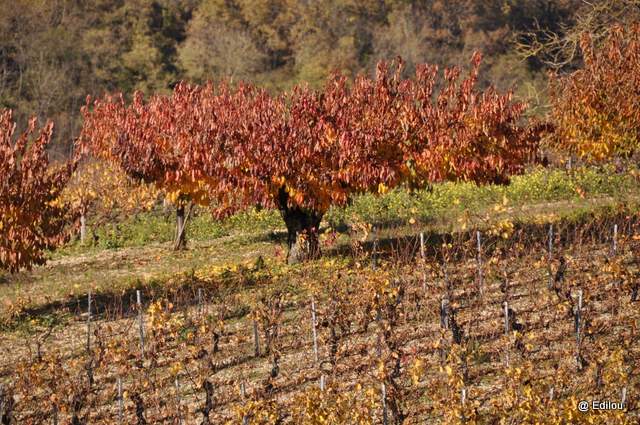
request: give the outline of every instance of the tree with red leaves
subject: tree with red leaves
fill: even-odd
[[[29,268],[34,264],[41,264],[45,262],[45,250],[54,248],[64,242],[68,235],[64,231],[69,219],[66,206],[60,203],[59,197],[75,167],[75,160],[55,169],[50,166],[46,149],[50,142],[53,132],[53,125],[50,121],[41,130],[37,130],[35,118],[30,120],[27,130],[14,140],[16,125],[13,121],[11,111],[7,110],[0,112],[0,268],[15,272],[23,268]]]
[[[318,231],[323,216],[331,205],[344,205],[355,193],[380,192],[405,184],[415,188],[446,180],[462,180],[480,183],[506,183],[510,174],[521,172],[537,150],[539,131],[518,125],[526,106],[512,101],[510,94],[498,94],[493,88],[479,93],[476,86],[481,57],[474,54],[470,75],[461,81],[459,69],[446,69],[443,87],[436,93],[437,67],[422,65],[411,79],[401,79],[402,62],[379,64],[375,78],[360,76],[351,83],[343,76],[335,74],[319,92],[302,85],[278,96],[272,96],[262,89],[243,84],[233,89],[224,83],[215,89],[211,84],[201,87],[180,83],[171,97],[155,96],[145,103],[138,94],[130,106],[120,99],[107,98],[85,108],[84,144],[96,152],[113,159],[129,173],[185,192],[202,191],[207,203],[219,217],[253,205],[279,209],[287,228],[290,264],[319,254]]]

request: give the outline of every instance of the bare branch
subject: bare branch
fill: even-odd
[[[532,30],[520,32],[516,37],[515,47],[519,55],[525,59],[536,58],[552,69],[559,70],[575,63],[581,59],[580,40],[583,34],[589,34],[594,43],[598,44],[608,36],[611,27],[616,24],[625,24],[640,21],[640,0],[601,0],[592,2],[584,1],[584,8],[578,12],[573,26],[565,25],[557,32],[541,27],[538,22]]]

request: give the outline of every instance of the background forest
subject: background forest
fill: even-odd
[[[251,0],[0,0],[0,108],[12,108],[21,127],[25,127],[28,116],[35,114],[42,123],[47,116],[56,123],[56,140],[52,148],[55,159],[68,156],[81,119],[79,110],[87,94],[99,95],[105,92],[122,91],[128,96],[138,89],[147,94],[169,92],[178,81],[185,79],[198,83],[225,78],[248,80],[276,91],[288,88],[303,81],[317,87],[335,69],[351,76],[360,73],[373,74],[377,60],[401,56],[406,62],[406,73],[413,72],[415,64],[425,62],[443,66],[466,64],[475,49],[485,54],[481,78],[501,89],[516,87],[516,96],[532,101],[531,113],[540,112],[545,103],[546,77],[550,62],[561,63],[563,69],[571,69],[580,58],[547,57],[535,48],[537,40],[550,41],[551,33],[561,36],[575,28],[580,15],[594,8],[582,0],[435,0],[413,1],[389,0],[329,0],[325,1]],[[626,12],[622,17],[606,11],[604,20],[631,19]]]

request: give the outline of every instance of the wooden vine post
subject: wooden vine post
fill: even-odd
[[[376,349],[376,353],[377,357],[381,357],[382,355],[382,340],[383,336],[382,323],[382,313],[379,304],[376,309],[376,319],[375,317],[377,328]]]
[[[551,290],[553,286],[552,260],[553,252],[553,224],[550,224],[548,234],[548,289]]]
[[[260,344],[259,340],[258,323],[256,319],[254,319],[253,322],[253,328],[254,348],[254,356],[259,358],[260,354]]]
[[[86,364],[86,368],[88,384],[91,388],[94,382],[93,361],[94,363],[93,354],[91,348],[91,321],[92,313],[91,309],[92,301],[92,295],[90,290],[87,297],[88,304],[87,307],[87,319],[86,342],[86,350],[88,358]]]
[[[314,360],[316,364],[319,362],[318,344],[317,339],[317,325],[316,310],[315,301],[312,296],[311,303],[311,316],[312,334],[313,342]]]
[[[576,347],[576,361],[578,370],[582,370],[583,365],[581,353],[582,327],[582,319],[581,315],[583,302],[583,292],[581,288],[578,292],[578,301],[576,306],[574,315],[575,321]]]
[[[375,226],[372,229],[373,242],[372,249],[372,257],[371,266],[373,270],[377,270],[377,258],[378,242],[378,238]]]
[[[123,396],[122,379],[118,375],[117,380],[117,390],[118,412],[118,423],[121,425],[124,423],[124,405]]]
[[[505,301],[503,304],[504,320],[504,330],[506,336],[510,333],[510,324],[509,313],[508,302]]]
[[[245,383],[243,382],[241,382],[240,387],[240,395],[243,401],[246,399],[246,390]],[[245,414],[242,419],[242,425],[249,425],[249,416]]]
[[[446,296],[441,300],[440,309],[440,324],[441,328],[445,330],[449,329],[449,300]]]
[[[92,300],[92,295],[90,290],[88,293],[87,299],[88,303],[87,308],[87,330],[86,332],[87,336],[86,347],[87,353],[91,353],[91,318],[92,314],[91,310]]]
[[[483,276],[482,268],[481,245],[481,235],[480,231],[476,231],[477,251],[477,264],[478,282],[478,286],[479,296],[483,296],[484,291]]]
[[[178,425],[182,425],[183,423],[182,415],[181,410],[180,386],[179,383],[178,374],[177,376],[176,374],[174,382],[176,394],[176,404],[178,420]]]
[[[466,404],[467,394],[467,390],[466,388],[462,388],[461,393],[461,416],[460,418],[463,423],[467,422],[466,421],[466,417],[464,413],[464,411]]]
[[[504,336],[508,336],[511,330],[511,327],[509,309],[508,303],[506,300],[504,303],[503,301],[504,324]],[[508,347],[505,351],[505,365],[508,369],[510,362],[510,353]]]
[[[84,245],[86,240],[86,233],[87,229],[86,224],[86,216],[83,211],[80,216],[80,239],[81,245]]]
[[[139,333],[140,345],[141,355],[144,360],[145,352],[145,343],[144,339],[145,337],[144,324],[144,320],[142,303],[141,290],[136,290],[137,306],[138,311]]]
[[[385,383],[381,383],[381,393],[382,405],[383,415],[382,417],[383,421],[383,425],[388,425],[388,415],[386,399],[386,387]]]

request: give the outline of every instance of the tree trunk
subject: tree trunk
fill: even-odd
[[[185,209],[184,205],[178,205],[176,211],[176,234],[174,247],[176,250],[185,249],[186,247],[186,240],[185,217]]]
[[[295,264],[309,259],[316,258],[320,255],[320,248],[318,238],[318,231],[322,217],[322,213],[302,209],[298,207],[291,207],[287,205],[288,197],[288,193],[281,187],[279,194],[279,210],[288,230],[288,251],[287,260],[288,264]]]

